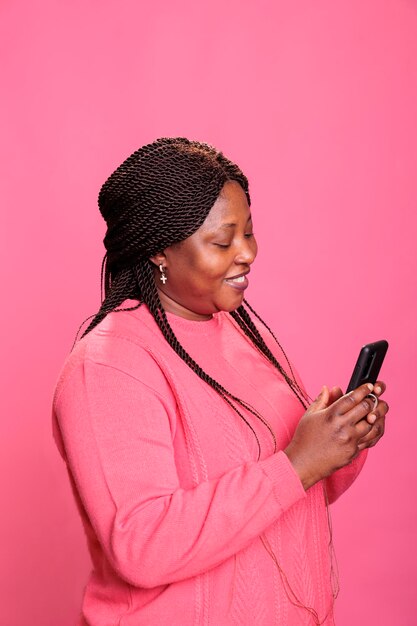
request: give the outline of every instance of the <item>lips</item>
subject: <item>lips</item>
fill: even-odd
[[[225,280],[226,283],[236,289],[241,290],[245,290],[248,286],[249,282],[246,276],[249,273],[247,272],[240,274],[233,277],[227,278]]]

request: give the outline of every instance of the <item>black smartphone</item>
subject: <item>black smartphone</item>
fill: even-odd
[[[376,382],[382,364],[388,348],[388,342],[385,340],[381,340],[376,342],[367,344],[362,347],[348,386],[346,393],[347,393],[355,389],[361,385],[369,382],[373,384]]]

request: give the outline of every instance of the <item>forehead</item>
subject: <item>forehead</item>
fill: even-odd
[[[235,224],[246,223],[250,217],[250,209],[245,192],[237,181],[227,181],[201,227],[202,230],[209,231],[216,229],[226,224]]]

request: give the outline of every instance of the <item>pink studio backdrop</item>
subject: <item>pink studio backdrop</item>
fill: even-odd
[[[416,364],[417,36],[417,4],[411,0],[301,0],[294,2],[271,0],[152,1],[74,0],[70,2],[5,0],[0,3],[0,40],[3,93],[1,100],[1,175],[2,227],[0,232],[2,304],[0,312],[2,336],[0,451],[0,584],[1,626],[74,626],[90,564],[64,467],[51,438],[50,403],[54,382],[80,322],[99,307],[99,275],[104,227],[95,204],[99,187],[112,170],[137,147],[162,135],[183,135],[213,143],[241,165],[251,181],[254,220],[260,249],[247,298],[272,325],[314,395],[323,383],[346,385],[359,347],[365,342],[387,337],[391,346],[383,374],[390,386],[386,396],[391,406],[386,436],[375,450],[358,482],[333,508],[333,524],[342,584],[337,609],[337,626],[416,626],[416,461],[417,419],[414,398]]]

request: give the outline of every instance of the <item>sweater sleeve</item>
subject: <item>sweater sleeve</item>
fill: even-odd
[[[367,457],[368,450],[363,450],[353,461],[346,466],[335,472],[325,480],[325,485],[328,501],[331,504],[341,496],[352,484],[354,482],[361,471]]]
[[[170,583],[199,574],[217,565],[249,544],[294,503],[306,497],[302,484],[284,453],[279,452],[260,462],[251,462],[235,468],[214,480],[209,480],[189,489],[181,488],[176,468],[173,444],[173,419],[166,406],[164,397],[128,373],[111,366],[84,359],[67,376],[55,400],[54,412],[64,456],[87,515],[108,560],[121,577],[133,585],[148,588]]]

